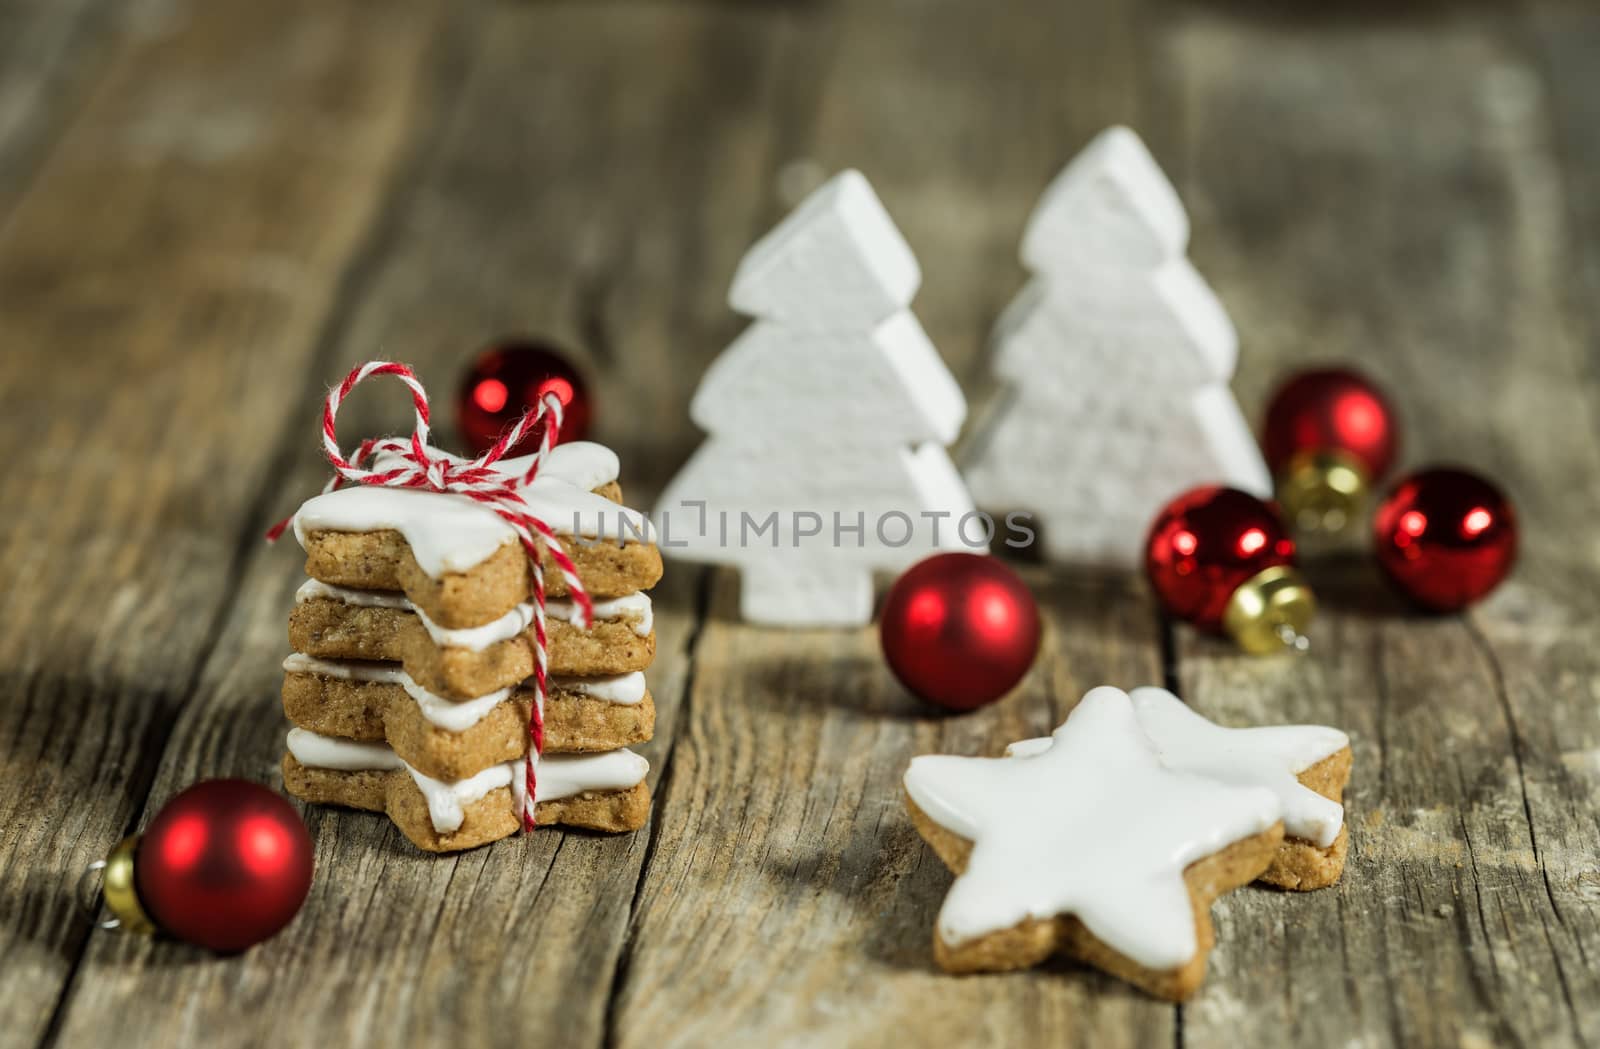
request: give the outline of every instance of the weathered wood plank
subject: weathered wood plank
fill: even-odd
[[[779,23],[762,15],[657,6],[603,13],[564,5],[462,11],[419,91],[432,102],[407,137],[414,162],[382,217],[383,230],[327,339],[313,382],[333,381],[353,362],[377,352],[414,363],[434,393],[441,429],[448,429],[454,381],[479,343],[505,331],[545,331],[586,352],[599,409],[599,438],[619,449],[629,502],[649,504],[651,448],[669,423],[640,388],[686,393],[692,377],[675,375],[667,348],[704,333],[685,317],[708,313],[700,255],[728,269],[749,234],[769,148],[763,66],[773,55]],[[241,1042],[404,1044],[598,1045],[651,830],[616,837],[546,831],[451,858],[420,855],[381,816],[314,809],[307,812],[318,841],[318,877],[304,913],[282,935],[237,959],[215,959],[177,945],[100,935],[90,946],[60,1031],[69,1045],[119,1022],[135,1045],[193,1044],[224,1026]],[[253,553],[239,586],[240,599],[166,752],[146,812],[198,777],[236,773],[273,783],[285,729],[276,698],[299,557],[290,549]],[[656,740],[643,749],[657,781],[667,770],[699,607],[697,572],[674,568],[656,594],[658,654],[649,676],[659,710]],[[278,415],[304,428],[281,490],[269,494],[273,515],[316,490],[322,480],[310,401],[278,403]],[[347,438],[409,423],[406,402],[397,388],[357,394],[340,420]],[[587,345],[585,323],[604,328],[606,346]]]
[[[1052,727],[1087,686],[1106,680],[1160,680],[1154,614],[1126,586],[1102,581],[1053,582],[1040,570],[1028,574],[1048,608],[1048,640],[1039,665],[1015,695],[978,716],[938,719],[901,690],[882,663],[875,630],[770,632],[737,623],[734,578],[724,572],[695,654],[695,675],[670,779],[659,812],[661,838],[643,884],[630,963],[617,1005],[617,1044],[703,1045],[769,1039],[776,1044],[882,1045],[895,1037],[948,1039],[948,1043],[1157,1045],[1173,1037],[1173,1011],[1099,975],[1052,967],[1037,973],[957,980],[939,972],[931,961],[932,924],[951,877],[906,819],[900,777],[913,754],[934,752],[979,753]]]
[[[1527,26],[1534,58],[1544,75],[1541,85],[1545,97],[1543,110],[1548,116],[1564,214],[1552,217],[1562,228],[1551,232],[1565,245],[1565,263],[1571,268],[1565,305],[1572,338],[1581,353],[1586,347],[1591,353],[1600,337],[1600,85],[1594,55],[1600,52],[1600,13],[1585,5],[1553,0],[1541,0],[1530,13]]]
[[[1242,6],[1164,6],[1156,22],[1129,6],[798,5],[462,5],[426,60],[439,21],[430,6],[152,7],[172,17],[118,26],[106,65],[65,61],[94,51],[105,10],[27,9],[46,35],[0,41],[0,444],[28,450],[0,476],[0,565],[0,616],[30,628],[1,638],[0,779],[24,789],[0,799],[1,1045],[216,1041],[500,1044],[755,1041],[880,1044],[893,1037],[1023,1044],[1571,1044],[1600,1041],[1600,890],[1592,861],[1600,799],[1600,704],[1596,704],[1596,380],[1584,353],[1600,332],[1600,195],[1592,12],[1546,0],[1531,18],[1449,5],[1306,26]],[[967,718],[931,719],[888,678],[871,632],[772,634],[733,623],[731,578],[716,577],[712,619],[701,628],[700,575],[676,567],[659,593],[657,815],[649,831],[622,839],[553,834],[443,860],[419,857],[377,816],[311,811],[321,873],[304,915],[280,938],[236,960],[113,935],[89,935],[61,888],[92,858],[194,778],[234,773],[272,782],[283,729],[273,698],[297,556],[253,549],[255,531],[321,480],[311,431],[316,387],[375,351],[416,362],[444,403],[467,352],[502,331],[544,331],[580,349],[633,499],[640,504],[699,440],[683,410],[702,369],[742,326],[723,304],[734,262],[807,173],[862,166],[917,249],[927,276],[917,312],[981,409],[987,327],[1022,279],[1014,254],[1023,217],[1051,172],[1095,129],[1117,119],[1141,127],[1195,212],[1195,255],[1245,332],[1240,399],[1258,406],[1277,371],[1313,358],[1360,360],[1395,390],[1407,418],[1411,458],[1460,457],[1508,483],[1523,512],[1527,558],[1515,581],[1467,618],[1414,619],[1359,559],[1316,567],[1326,609],[1310,660],[1261,663],[1180,631],[1180,684],[1202,710],[1241,721],[1308,718],[1349,727],[1357,741],[1352,868],[1340,889],[1304,896],[1245,891],[1222,902],[1212,976],[1194,1004],[1177,1012],[1079,970],[953,980],[932,969],[927,941],[949,877],[904,820],[898,777],[915,752],[981,753],[1051,726],[1089,685],[1161,679],[1156,617],[1136,585],[1028,570],[1051,626],[1039,667],[1008,701]],[[329,320],[333,293],[403,151],[413,159]],[[351,404],[349,434],[407,421],[394,394]]]
[[[87,0],[8,0],[0,5],[0,227],[73,111],[105,66],[101,58],[118,37],[114,6]]]
[[[1406,420],[1407,462],[1464,461],[1505,482],[1522,509],[1525,561],[1516,579],[1470,616],[1424,619],[1405,610],[1355,552],[1316,571],[1326,605],[1309,660],[1256,662],[1185,633],[1179,660],[1186,697],[1204,711],[1238,723],[1302,719],[1342,725],[1354,736],[1357,762],[1348,802],[1353,834],[1350,866],[1340,887],[1311,895],[1240,893],[1219,906],[1219,935],[1237,941],[1230,963],[1184,1013],[1184,1044],[1581,1044],[1600,1022],[1594,958],[1593,773],[1581,768],[1600,731],[1588,682],[1595,675],[1593,566],[1560,550],[1593,544],[1595,493],[1572,481],[1600,469],[1593,442],[1594,389],[1560,310],[1565,289],[1560,197],[1538,79],[1510,24],[1495,16],[1442,9],[1421,21],[1351,26],[1338,36],[1202,12],[1169,29],[1173,97],[1183,97],[1198,248],[1245,333],[1244,402],[1259,404],[1277,373],[1318,359],[1356,360],[1391,387]]]
[[[1051,629],[1046,655],[1017,695],[977,715],[937,719],[898,688],[883,664],[874,632],[765,631],[735,622],[734,580],[724,573],[696,652],[687,710],[659,813],[660,839],[645,876],[628,966],[615,1008],[616,1045],[740,1043],[881,1045],[899,1036],[944,1043],[1156,1045],[1173,1039],[1175,1012],[1097,976],[1055,971],[959,981],[938,973],[931,961],[931,926],[951,877],[910,828],[899,780],[911,755],[939,750],[978,754],[1053,726],[1085,688],[1102,681],[1160,681],[1161,670],[1154,612],[1130,586],[1105,581],[1056,579],[1034,571]],[[1023,219],[1051,174],[1098,125],[1132,117],[1142,64],[1124,10],[1116,5],[1018,11],[954,4],[848,5],[801,26],[803,60],[787,73],[815,79],[809,110],[795,112],[784,158],[788,175],[857,166],[869,176],[920,258],[926,279],[915,308],[957,373],[978,375],[988,325],[1023,279],[1014,257]]]
[[[376,28],[361,5],[213,5],[197,5],[173,35],[128,39],[93,97],[59,140],[0,235],[0,444],[9,450],[0,499],[10,510],[0,525],[0,612],[21,628],[0,639],[6,698],[0,711],[0,850],[0,954],[6,958],[0,1045],[32,1046],[45,1032],[90,926],[65,886],[124,834],[142,806],[176,712],[214,638],[214,620],[232,599],[236,554],[283,427],[282,401],[302,393],[302,371],[340,269],[365,227],[375,189],[388,172],[410,67],[429,30],[423,17],[388,17]]]
[[[1502,122],[1498,145],[1508,151],[1530,146],[1544,163],[1524,168],[1516,201],[1532,219],[1519,246],[1525,265],[1551,280],[1544,300],[1526,301],[1518,319],[1549,316],[1545,337],[1516,344],[1529,367],[1517,369],[1497,414],[1506,439],[1494,447],[1495,471],[1504,478],[1517,477],[1532,555],[1516,589],[1472,617],[1518,739],[1518,767],[1531,831],[1530,842],[1554,914],[1541,916],[1558,967],[1559,995],[1549,987],[1552,1009],[1569,1015],[1576,1041],[1600,1044],[1600,879],[1594,858],[1600,830],[1600,698],[1595,691],[1595,652],[1600,650],[1600,573],[1593,553],[1600,547],[1600,493],[1591,481],[1600,470],[1595,435],[1600,432],[1600,389],[1592,356],[1600,340],[1600,69],[1592,60],[1600,41],[1600,11],[1551,1],[1534,7],[1531,20],[1533,58],[1545,77],[1520,93],[1534,118],[1525,120],[1515,106]]]
[[[616,836],[547,831],[454,856],[420,854],[380,815],[309,806],[305,813],[317,844],[317,871],[311,895],[295,923],[273,940],[237,958],[222,958],[176,943],[100,933],[93,937],[66,1005],[60,1043],[89,1044],[113,1022],[125,1023],[127,1043],[148,1046],[204,1045],[225,1028],[230,1044],[514,1045],[533,1037],[562,1045],[598,1044],[611,981],[650,832]],[[151,794],[146,816],[183,786],[208,776],[237,775],[278,786],[285,725],[276,698],[285,650],[284,621],[300,578],[294,550],[276,549],[257,555],[239,585],[240,597],[192,702],[184,709]],[[694,574],[674,574],[656,592],[658,659],[648,674],[659,712],[655,742],[635,748],[651,761],[653,786],[666,766],[697,608]],[[321,469],[309,459],[291,477],[296,489],[314,491]]]

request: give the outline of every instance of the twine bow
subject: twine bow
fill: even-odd
[[[562,403],[556,395],[547,393],[538,405],[528,409],[478,458],[462,462],[428,446],[430,407],[426,390],[409,367],[395,362],[371,361],[354,369],[328,395],[323,414],[322,435],[325,455],[335,472],[323,492],[332,492],[348,483],[418,489],[462,496],[489,507],[512,527],[529,555],[534,583],[535,696],[529,724],[529,744],[519,804],[525,830],[535,826],[537,765],[544,745],[544,708],[547,691],[548,666],[545,587],[540,545],[561,571],[585,629],[592,623],[593,604],[554,530],[532,513],[520,490],[533,482],[546,455],[556,442],[563,415]],[[336,416],[342,402],[359,383],[372,376],[392,375],[410,387],[415,410],[415,429],[408,438],[367,438],[347,460],[336,441]],[[521,476],[508,476],[491,468],[534,427],[539,427],[539,446]],[[362,466],[379,453],[398,459],[398,464],[379,470]],[[293,520],[293,515],[274,526],[266,535],[269,543],[277,540]]]

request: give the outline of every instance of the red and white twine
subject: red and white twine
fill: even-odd
[[[580,611],[580,625],[586,628],[592,623],[593,604],[555,532],[532,513],[520,490],[533,482],[546,455],[556,442],[563,415],[562,402],[553,394],[547,394],[539,405],[529,408],[484,454],[468,462],[458,461],[428,446],[430,407],[426,390],[409,367],[395,362],[372,361],[355,368],[329,393],[321,422],[324,453],[336,472],[323,491],[332,492],[347,483],[418,489],[458,495],[488,506],[512,527],[528,554],[532,568],[535,648],[534,699],[530,719],[521,816],[525,830],[535,826],[537,764],[544,745],[544,712],[548,674],[546,601],[540,544],[565,578],[569,595]],[[392,375],[410,387],[415,410],[415,431],[407,438],[368,438],[348,460],[336,441],[336,416],[342,402],[360,382],[372,376]],[[509,477],[490,468],[536,426],[541,439],[527,469],[520,477]],[[401,463],[379,470],[361,465],[380,452],[397,457]],[[292,521],[291,516],[268,531],[268,542],[277,540]]]

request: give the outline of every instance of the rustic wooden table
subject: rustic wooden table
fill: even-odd
[[[884,1045],[1567,1045],[1600,1043],[1600,451],[1600,13],[1591,2],[1324,4],[1164,0],[835,3],[3,0],[0,9],[0,877],[0,1045]],[[1029,570],[1050,628],[1038,666],[1014,696],[971,717],[933,718],[889,679],[871,631],[776,633],[736,623],[731,576],[674,566],[660,592],[653,823],[631,837],[546,833],[443,859],[418,855],[379,817],[311,809],[319,872],[306,908],[285,934],[237,959],[95,929],[69,890],[79,871],[195,778],[233,774],[275,784],[284,726],[275,698],[298,559],[260,534],[324,479],[314,429],[320,388],[375,354],[411,361],[443,391],[476,345],[498,333],[538,329],[581,349],[633,502],[644,505],[699,440],[685,406],[703,368],[742,326],[723,301],[737,257],[786,208],[782,186],[848,164],[869,172],[927,273],[916,310],[978,407],[989,397],[984,334],[1022,279],[1014,252],[1023,219],[1049,175],[1097,128],[1118,120],[1142,129],[1194,212],[1194,253],[1244,333],[1238,395],[1254,412],[1283,370],[1311,360],[1356,360],[1390,387],[1405,414],[1408,462],[1465,460],[1506,484],[1522,511],[1525,557],[1514,579],[1467,616],[1422,619],[1403,610],[1359,556],[1321,558],[1310,567],[1327,605],[1308,658],[1257,660],[1162,622],[1138,583]],[[1089,685],[1163,681],[1225,718],[1334,722],[1354,736],[1351,862],[1340,887],[1303,897],[1246,889],[1216,907],[1220,945],[1200,996],[1177,1009],[1075,968],[954,980],[932,969],[929,930],[950,877],[908,826],[898,778],[917,752],[979,753],[1051,727]],[[397,398],[361,396],[343,421],[351,434],[406,426]]]

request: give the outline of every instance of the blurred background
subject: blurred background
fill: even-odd
[[[926,279],[915,309],[979,412],[990,390],[984,343],[994,318],[1024,279],[1015,254],[1024,219],[1049,177],[1100,128],[1119,121],[1138,129],[1175,182],[1193,216],[1192,256],[1233,313],[1244,343],[1235,389],[1253,419],[1284,368],[1328,359],[1359,363],[1392,392],[1413,424],[1406,458],[1468,448],[1484,469],[1511,481],[1521,465],[1509,434],[1534,406],[1572,419],[1578,439],[1526,451],[1563,460],[1592,437],[1587,403],[1547,404],[1526,378],[1529,367],[1592,375],[1600,222],[1600,28],[1592,5],[1568,0],[1298,4],[1169,0],[781,2],[194,3],[183,0],[8,0],[0,5],[0,290],[9,406],[29,419],[8,436],[31,441],[90,390],[75,369],[109,367],[148,381],[153,399],[210,345],[228,398],[252,402],[217,418],[216,440],[258,441],[306,424],[307,390],[374,354],[416,361],[436,388],[454,385],[470,354],[508,333],[548,335],[573,355],[594,385],[597,439],[616,444],[634,481],[653,491],[699,440],[684,411],[699,374],[745,323],[725,307],[726,288],[741,252],[821,177],[849,165],[867,172],[920,258]]]
[[[749,1042],[755,1028],[875,1046],[915,1028],[973,1044],[1045,1030],[1055,1043],[1220,1045],[1351,1044],[1576,1044],[1596,1042],[1594,810],[1600,795],[1600,443],[1600,6],[1592,0],[750,0],[0,0],[0,624],[0,958],[0,1046],[213,1043],[223,1029],[257,1041],[507,1042],[541,1028],[562,1045]],[[456,867],[398,855],[374,821],[314,816],[329,870],[295,932],[243,959],[204,965],[163,945],[98,933],[64,886],[188,782],[223,774],[271,781],[284,730],[275,695],[298,553],[261,544],[262,532],[325,482],[317,422],[327,384],[374,356],[412,362],[431,390],[449,443],[461,381],[479,351],[511,335],[548,338],[581,369],[593,400],[592,436],[618,450],[629,503],[644,507],[702,439],[686,410],[704,369],[746,325],[725,303],[739,257],[813,185],[845,166],[867,174],[922,264],[916,312],[981,418],[998,389],[988,369],[990,328],[1026,278],[1016,255],[1025,220],[1048,181],[1097,131],[1116,122],[1136,128],[1177,187],[1192,217],[1191,258],[1230,311],[1243,342],[1233,390],[1254,425],[1279,377],[1317,363],[1355,364],[1391,395],[1403,425],[1399,473],[1427,462],[1462,462],[1507,488],[1521,520],[1522,558],[1512,579],[1464,617],[1423,618],[1390,596],[1362,547],[1313,578],[1324,610],[1305,660],[1258,660],[1166,624],[1135,579],[1087,580],[1027,567],[1049,627],[1037,670],[1009,702],[963,720],[914,716],[883,666],[875,633],[765,633],[734,623],[732,577],[673,566],[659,591],[657,826],[648,837],[473,853]],[[1281,895],[1252,893],[1211,996],[1181,1012],[1060,976],[949,982],[927,966],[927,934],[946,876],[899,823],[899,775],[914,752],[982,753],[1047,728],[1088,685],[1155,680],[1234,720],[1337,722],[1358,741],[1356,876],[1287,915]],[[343,439],[410,429],[409,405],[394,388],[354,397],[339,419]],[[481,925],[532,932],[554,912],[585,935],[540,939],[534,969],[501,965]]]

